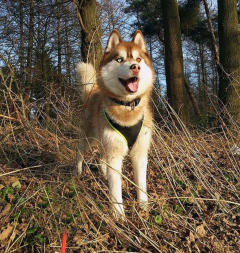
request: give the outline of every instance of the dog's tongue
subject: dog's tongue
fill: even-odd
[[[139,80],[137,79],[132,79],[132,78],[128,80],[127,81],[126,87],[128,91],[132,92],[136,92],[138,90],[138,86]]]

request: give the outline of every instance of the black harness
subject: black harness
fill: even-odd
[[[104,111],[104,114],[106,119],[108,123],[111,127],[112,128],[124,138],[127,143],[129,148],[130,148],[134,145],[139,134],[141,130],[143,123],[144,117],[137,123],[134,125],[130,127],[122,126],[117,123]],[[140,101],[140,98],[137,99],[130,102],[125,102],[117,100],[112,98],[112,102],[113,101],[116,103],[127,106],[130,106],[133,111],[134,107],[138,105]]]

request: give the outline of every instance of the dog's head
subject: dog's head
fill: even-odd
[[[146,92],[147,90],[152,89],[154,75],[151,61],[147,53],[145,41],[143,35],[141,31],[136,31],[131,42],[126,42],[121,40],[120,34],[115,30],[113,30],[110,35],[103,57],[100,68],[100,72],[102,84],[104,87],[106,89],[116,96],[123,97],[127,99],[131,99],[135,97],[139,96]]]

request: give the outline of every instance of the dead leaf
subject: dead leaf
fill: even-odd
[[[10,237],[10,240],[13,241],[15,239],[16,235],[16,231],[15,229]]]
[[[218,241],[214,241],[213,244],[213,249],[220,253],[224,253],[224,246],[222,242]]]
[[[0,235],[0,241],[2,241],[8,238],[12,232],[13,230],[13,226],[10,224],[8,224],[7,228],[3,230],[1,234]]]
[[[18,230],[23,231],[25,231],[27,229],[28,225],[27,223],[22,223],[18,225]]]
[[[194,234],[190,231],[189,236],[189,241],[191,242],[195,242],[195,238]]]
[[[194,247],[197,251],[197,252],[201,253],[203,248],[203,244],[199,241],[195,241],[197,242],[195,243]]]
[[[197,235],[201,238],[205,236],[206,236],[206,232],[203,224],[198,226],[197,225],[196,231]]]
[[[80,234],[76,234],[73,239],[74,242],[79,246],[83,243],[83,239],[84,237]]]
[[[221,195],[217,192],[214,193],[214,194],[217,200],[220,200]]]
[[[10,178],[9,176],[6,182],[6,185],[8,186],[12,186],[10,185],[18,180],[19,179],[15,176],[11,176]]]
[[[11,203],[15,198],[15,196],[13,194],[9,193],[8,195],[8,199],[10,200]]]
[[[189,201],[192,205],[195,201],[194,197],[189,197]]]
[[[4,208],[2,212],[0,214],[0,218],[4,217],[4,216],[8,215],[9,211],[10,213],[11,208],[11,204],[7,203],[7,204]]]

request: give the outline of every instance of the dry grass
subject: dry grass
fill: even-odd
[[[133,175],[128,158],[124,165],[123,194],[126,213],[126,221],[117,221],[113,218],[109,204],[107,183],[98,169],[99,160],[97,149],[90,152],[86,161],[81,179],[74,175],[75,153],[78,141],[79,117],[83,112],[78,103],[78,93],[73,91],[70,98],[54,96],[52,107],[57,111],[57,118],[51,120],[47,127],[33,119],[27,121],[22,119],[17,96],[11,93],[12,99],[5,92],[5,108],[15,108],[15,110],[6,109],[1,117],[0,136],[1,143],[0,150],[0,223],[0,252],[60,252],[61,238],[64,229],[68,232],[67,252],[238,252],[240,245],[240,170],[239,166],[240,152],[236,148],[240,146],[239,129],[234,123],[229,129],[222,122],[220,131],[212,131],[189,130],[180,123],[180,128],[175,127],[172,120],[163,120],[156,127],[152,148],[149,159],[148,174],[149,213],[145,213],[137,206],[135,186],[132,182]],[[35,101],[30,107],[39,109],[38,114],[44,115],[44,102]],[[17,107],[19,115],[15,112]]]

